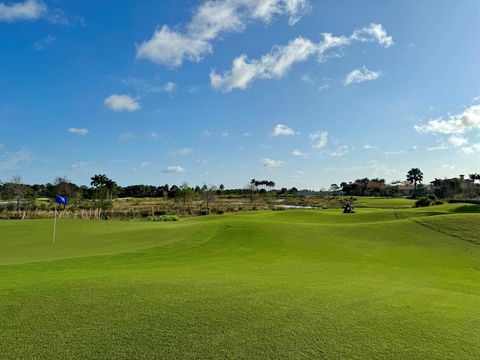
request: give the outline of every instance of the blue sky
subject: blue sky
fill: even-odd
[[[281,185],[315,189],[362,177],[381,177],[391,180],[404,179],[409,168],[421,167],[427,179],[480,171],[480,3],[476,0],[395,1],[233,0],[201,1],[80,1],[0,0],[0,181],[20,174],[27,183],[43,183],[62,175],[84,185],[94,173],[106,173],[120,184],[159,183],[224,184],[228,187],[242,187],[252,178],[269,178]]]

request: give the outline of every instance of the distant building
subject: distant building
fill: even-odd
[[[370,196],[378,196],[384,194],[386,187],[385,180],[381,179],[382,180],[378,180],[374,179],[376,180],[371,180],[366,184],[365,195]]]
[[[397,185],[396,186],[398,191],[398,195],[403,196],[408,196],[406,197],[413,195],[415,188],[414,184],[413,184],[409,182],[404,182]]]
[[[475,184],[473,180],[466,178],[465,179],[465,175],[459,175],[459,177],[455,178],[436,179],[430,183],[430,189],[433,193],[439,197],[447,197],[452,198],[461,194],[465,196],[475,196],[476,190]]]

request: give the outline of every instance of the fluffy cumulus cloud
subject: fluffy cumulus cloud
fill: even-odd
[[[0,21],[7,22],[26,21],[31,21],[39,19],[47,13],[47,7],[43,1],[37,0],[27,0],[22,2],[8,3],[0,2]]]
[[[226,71],[222,73],[218,73],[214,70],[211,71],[210,76],[211,86],[217,90],[227,92],[237,89],[246,89],[251,83],[257,79],[271,79],[283,77],[291,68],[294,64],[305,61],[314,56],[321,62],[327,59],[330,51],[334,49],[340,49],[357,42],[375,42],[381,46],[388,47],[393,46],[393,40],[380,24],[372,24],[367,27],[355,31],[349,36],[335,36],[329,33],[322,34],[323,38],[320,42],[315,42],[303,37],[299,37],[291,41],[287,45],[274,46],[270,52],[262,56],[258,59],[250,59],[244,54],[234,59],[231,70]]]
[[[321,149],[325,147],[327,145],[328,141],[328,132],[326,131],[322,131],[324,132],[319,132],[312,134],[309,135],[309,136],[313,143],[312,147],[317,149]]]
[[[134,99],[128,95],[124,95],[112,94],[104,100],[104,104],[110,109],[117,112],[126,111],[133,112],[139,110],[141,107],[139,103]]]
[[[426,133],[449,134],[458,134],[465,133],[472,130],[480,129],[480,105],[473,105],[473,106],[466,108],[462,113],[451,115],[446,119],[441,118],[439,119],[433,119],[422,125],[415,125],[415,130],[422,134]]]
[[[89,132],[89,130],[85,128],[72,128],[74,127],[68,129],[68,131],[69,133],[78,135],[83,136],[87,135]]]
[[[217,38],[233,33],[244,31],[250,21],[256,20],[268,23],[278,16],[288,16],[290,25],[295,24],[310,7],[308,0],[209,0],[203,2],[195,11],[191,20],[183,31],[172,30],[167,24],[156,29],[152,37],[137,46],[137,58],[149,60],[156,63],[174,67],[180,66],[185,60],[192,61],[200,61],[207,54],[212,52],[214,42]]]
[[[284,164],[284,161],[278,160],[274,160],[269,158],[265,158],[261,160],[262,167],[267,169],[271,169],[279,167],[283,164]]]
[[[344,83],[345,87],[352,84],[359,83],[367,81],[372,81],[378,79],[381,75],[382,77],[382,72],[380,71],[372,71],[368,70],[365,66],[361,69],[355,69],[348,73],[345,78]]]
[[[281,124],[277,124],[274,128],[272,132],[272,136],[291,136],[295,135],[295,131],[291,128],[285,125]]]
[[[161,173],[170,174],[176,174],[183,173],[186,171],[183,167],[176,165],[178,166],[169,166],[161,171],[163,172]]]

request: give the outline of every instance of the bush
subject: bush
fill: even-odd
[[[163,215],[159,216],[151,216],[145,217],[141,220],[145,221],[162,222],[178,221],[179,219],[179,217],[175,215]]]
[[[423,197],[416,201],[415,206],[416,207],[426,207],[431,206],[433,201],[429,198],[425,197]]]

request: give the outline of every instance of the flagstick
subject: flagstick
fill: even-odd
[[[53,243],[55,243],[56,235],[56,231],[57,215],[57,205],[55,202],[55,215],[54,224],[53,239]]]

